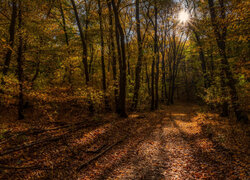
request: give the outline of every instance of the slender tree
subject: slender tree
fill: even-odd
[[[66,24],[65,16],[61,0],[59,0],[59,6],[62,19],[62,24],[65,38],[65,42],[67,46],[68,49],[69,47],[69,40],[68,33],[66,27],[67,27]],[[71,73],[71,63],[69,68],[67,65],[65,70],[67,74],[68,70],[69,72],[68,81],[72,89],[72,82],[71,78],[72,74]],[[68,52],[69,53],[70,53],[69,49]]]
[[[214,4],[214,0],[208,0],[210,16],[211,17],[211,21],[216,39],[217,44],[221,58],[221,69],[222,71],[225,75],[227,79],[226,84],[229,87],[230,91],[229,90],[232,106],[234,111],[236,115],[237,121],[241,121],[242,117],[245,121],[248,121],[248,117],[243,113],[241,109],[238,101],[238,97],[236,87],[236,81],[233,76],[228,60],[226,52],[226,45],[227,27],[225,23],[226,17],[226,11],[225,7],[224,0],[219,0],[220,12],[220,17],[221,18],[217,17],[215,8]],[[219,23],[218,19],[223,20],[222,28],[219,27]]]
[[[114,96],[115,102],[116,112],[118,112],[119,101],[118,100],[118,95],[117,78],[117,62],[115,50],[114,36],[113,23],[113,18],[112,7],[111,0],[107,0],[108,9],[109,13],[109,31],[110,47],[110,52],[112,59],[112,66],[114,85]]]
[[[12,0],[12,11],[10,23],[9,30],[9,39],[8,43],[9,45],[5,58],[3,69],[3,75],[1,80],[1,84],[3,85],[5,84],[4,77],[5,76],[6,76],[9,69],[10,61],[11,61],[11,57],[14,45],[15,35],[15,30],[17,14],[17,0]]]
[[[204,48],[201,40],[199,30],[195,24],[196,23],[192,23],[190,24],[189,22],[189,27],[192,31],[194,35],[198,49],[199,53],[199,57],[201,62],[201,67],[203,75],[204,83],[204,87],[207,88],[210,86],[209,81],[210,83],[209,78],[207,72],[206,61],[204,52]],[[197,19],[196,4],[193,0],[193,6],[194,18]]]
[[[82,44],[83,57],[82,58],[83,63],[85,72],[85,77],[86,83],[88,86],[89,80],[88,66],[87,57],[87,48],[84,35],[81,23],[79,17],[78,12],[76,7],[75,2],[76,1],[72,0],[71,1],[75,15],[78,28],[79,31]]]
[[[113,10],[115,18],[116,33],[117,43],[118,50],[120,75],[119,88],[119,106],[118,113],[119,113],[121,117],[127,117],[126,108],[126,80],[126,57],[125,42],[125,38],[122,26],[121,25],[119,17],[119,13],[118,9],[120,2],[120,0],[119,0],[117,4],[116,4],[114,0],[110,1],[112,2]]]
[[[155,6],[154,4],[155,8],[154,6],[155,15],[154,15],[155,17],[154,32],[155,33],[154,38],[154,54],[156,61],[155,59],[156,63],[156,67],[155,84],[155,98],[154,107],[155,105],[154,109],[158,109],[159,103],[159,55],[158,38],[158,12],[157,1],[155,0]]]
[[[140,83],[140,76],[142,64],[143,51],[142,46],[141,30],[140,26],[141,22],[140,21],[140,11],[139,0],[136,0],[136,23],[137,39],[137,43],[138,53],[136,69],[135,80],[134,93],[133,100],[132,109],[136,109],[138,104],[139,95]]]
[[[98,9],[99,19],[100,31],[101,47],[101,56],[102,72],[102,82],[104,94],[105,108],[106,110],[110,110],[109,103],[108,105],[108,100],[106,94],[106,88],[107,90],[106,83],[106,71],[105,67],[104,52],[104,41],[103,28],[102,11],[102,7],[101,2],[102,1],[98,0],[98,5],[99,11]]]
[[[24,110],[23,105],[24,101],[23,100],[23,35],[22,28],[23,24],[22,15],[22,1],[20,0],[18,2],[19,7],[18,5],[18,32],[19,42],[17,56],[17,67],[19,86],[19,93],[18,100],[19,98],[18,105],[18,120],[20,120],[24,119],[23,110]]]

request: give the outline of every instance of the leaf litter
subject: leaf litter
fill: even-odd
[[[59,123],[52,123],[43,119],[38,122],[31,123],[27,122],[3,121],[2,126],[0,144],[0,178],[3,179],[249,179],[249,175],[250,169],[249,164],[249,128],[235,123],[231,120],[220,118],[217,114],[209,112],[200,112],[200,107],[196,105],[186,104],[178,104],[171,106],[162,106],[159,110],[152,112],[140,112],[131,114],[128,118],[122,119],[111,113],[95,116],[72,117],[71,122],[67,119],[58,119]]]

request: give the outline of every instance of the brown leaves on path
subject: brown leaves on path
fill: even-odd
[[[85,121],[81,120],[70,123],[66,121],[61,126],[53,127],[47,124],[43,128],[40,133],[23,133],[21,138],[17,131],[10,131],[8,142],[5,137],[1,140],[0,161],[0,170],[2,179],[238,179],[249,179],[249,154],[248,147],[249,137],[247,133],[249,129],[233,123],[225,119],[218,118],[218,115],[207,112],[201,113],[198,106],[188,104],[176,104],[178,105],[163,107],[159,110],[154,112],[137,113],[131,114],[127,119],[119,119],[116,115],[112,114],[99,115],[94,117],[88,117]],[[46,141],[58,137],[62,137],[57,140],[39,146],[37,145],[18,150],[5,154],[3,153],[14,148],[41,141]],[[20,132],[28,132],[34,127],[26,127],[25,130],[19,127]],[[54,129],[50,131],[45,131],[45,129]]]

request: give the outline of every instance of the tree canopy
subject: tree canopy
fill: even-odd
[[[206,104],[211,108],[220,111],[223,116],[228,116],[232,111],[238,120],[246,119],[246,112],[249,106],[249,64],[248,60],[249,48],[248,44],[249,36],[248,8],[250,3],[246,0],[240,1],[209,0],[199,1],[194,0],[178,1],[164,0],[160,1],[150,0],[145,1],[135,0],[83,0],[79,1],[71,0],[49,0],[45,1],[13,0],[1,0],[0,48],[1,70],[1,104],[5,106],[12,106],[18,104],[19,119],[23,119],[25,103],[31,103],[38,107],[40,101],[65,101],[81,99],[83,107],[90,112],[115,111],[122,116],[127,117],[127,111],[144,109],[149,107],[153,110],[158,109],[159,104],[173,105],[175,100],[194,101]]]

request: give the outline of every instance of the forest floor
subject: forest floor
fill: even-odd
[[[162,106],[159,110],[152,112],[131,113],[128,118],[122,119],[111,113],[91,116],[81,115],[73,118],[63,114],[57,121],[46,120],[36,120],[28,119],[18,122],[11,118],[11,112],[1,114],[0,154],[0,179],[123,179],[205,179],[250,179],[249,138],[250,128],[219,117],[217,114],[205,111],[198,105],[182,103],[171,106]]]

